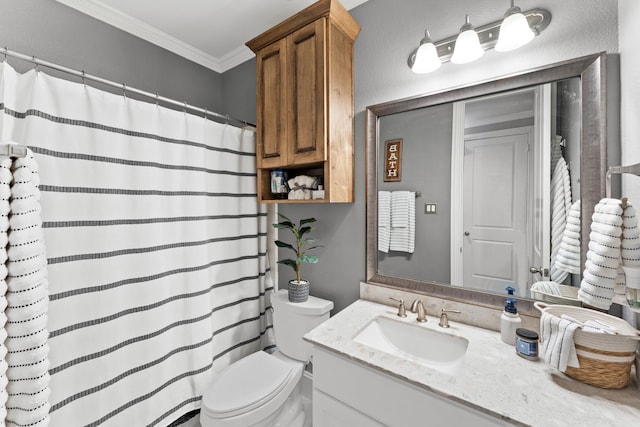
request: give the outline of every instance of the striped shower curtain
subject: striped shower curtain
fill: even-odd
[[[200,407],[201,397],[213,373],[245,355],[272,346],[269,294],[272,289],[267,259],[267,229],[272,220],[263,206],[256,202],[255,132],[213,122],[204,118],[97,90],[85,85],[55,78],[35,69],[20,75],[6,63],[0,65],[0,141],[12,140],[31,148],[39,165],[42,216],[49,284],[50,426],[164,426],[184,414]]]

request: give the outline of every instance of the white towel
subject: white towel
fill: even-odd
[[[575,346],[573,338],[575,331],[580,325],[580,324],[569,319],[559,317],[543,312],[540,319],[541,345],[541,354],[546,363],[562,372],[566,370],[567,366],[579,367]]]
[[[391,195],[391,224],[392,228],[401,228],[409,226],[409,205],[412,196],[414,199],[416,194],[408,191],[393,191]]]
[[[415,193],[408,191],[394,191],[391,195],[391,218],[390,241],[389,250],[396,251],[413,253],[415,249]]]
[[[622,216],[623,220],[622,231],[622,235],[620,255],[620,264],[618,270],[618,277],[614,291],[615,295],[620,297],[624,301],[626,298],[626,278],[622,266],[629,267],[640,267],[640,229],[638,226],[638,220],[635,209],[632,203],[628,201]]]
[[[13,178],[10,222],[11,228],[8,237],[7,287],[6,330],[11,332],[5,342],[7,349],[7,383],[6,420],[7,424],[38,426],[48,426],[49,401],[48,344],[47,345],[48,332],[43,321],[46,317],[48,306],[48,286],[46,268],[46,259],[41,226],[37,166],[32,152],[27,149],[27,156],[14,161],[12,166]]]
[[[623,265],[633,267],[640,267],[640,229],[638,225],[638,220],[634,206],[629,202],[627,202],[627,207],[624,211],[623,218],[623,238],[621,244],[621,256]]]
[[[385,253],[388,253],[390,240],[391,210],[391,192],[387,191],[378,191],[378,250]]]
[[[552,281],[562,282],[568,277],[568,272],[559,266],[556,262],[560,249],[567,222],[568,215],[571,208],[571,193],[569,172],[564,158],[560,158],[557,162],[552,178],[551,193],[552,204],[551,209],[551,252],[550,277]]]
[[[7,256],[6,245],[8,241],[7,234],[9,223],[10,205],[9,200],[11,195],[10,186],[12,179],[11,166],[12,162],[10,158],[0,158],[0,219],[0,236],[2,236],[0,243],[0,262],[3,266],[0,269],[0,310],[2,314],[0,316],[0,421],[0,425],[4,426],[4,421],[6,417],[6,402],[8,397],[7,388],[8,379],[6,373],[7,373],[8,365],[6,361],[7,349],[4,343],[7,336],[6,324],[7,318],[5,314],[5,310],[7,306],[7,301],[5,295],[7,289],[6,279],[8,271],[4,265],[7,260]]]
[[[559,250],[553,263],[557,269],[573,274],[580,274],[582,267],[580,256],[581,252],[581,241],[580,234],[581,222],[580,220],[581,210],[580,199],[572,204],[567,214],[567,222],[563,234]]]
[[[621,279],[620,268],[621,249],[624,238],[623,232],[624,224],[623,211],[620,200],[608,198],[599,201],[594,210],[589,238],[589,249],[578,297],[584,303],[597,308],[607,310],[610,306],[614,295],[624,294],[624,285]],[[629,211],[629,220],[630,230],[637,230],[634,211]],[[619,262],[614,265],[614,260]]]

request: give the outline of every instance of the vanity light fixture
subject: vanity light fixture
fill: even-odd
[[[415,54],[415,59],[411,68],[414,73],[428,73],[435,70],[441,66],[441,62],[438,56],[437,50],[430,37],[429,31],[425,30],[425,37],[421,40],[418,48]]]
[[[530,42],[536,35],[529,25],[527,19],[522,13],[519,7],[514,5],[514,0],[511,0],[511,7],[505,12],[504,19],[500,27],[499,38],[494,50],[502,52],[516,49]]]
[[[466,45],[470,38],[475,46],[475,37],[477,37],[482,52],[479,53],[476,46],[475,51],[476,59],[480,57],[484,51],[493,48],[499,51],[512,50],[522,46],[539,34],[548,26],[551,20],[551,14],[548,10],[538,8],[522,12],[519,7],[513,5],[513,0],[511,0],[511,7],[504,13],[504,19],[478,27],[471,26],[467,15],[465,24],[461,27],[459,34],[438,41],[432,42],[428,32],[419,45],[411,54],[408,59],[408,65],[415,73],[424,73],[432,71],[439,67],[432,58],[430,62],[434,68],[430,70],[427,66],[422,65],[422,52],[418,55],[419,50],[427,51],[432,49],[430,45],[434,46],[440,64],[448,62],[465,63],[472,61],[473,56],[464,49],[458,52],[458,48]],[[522,17],[526,21],[528,29],[524,27]],[[516,36],[512,34],[521,34],[521,36]]]
[[[470,23],[469,15],[466,15],[465,20],[465,24],[461,27],[455,43],[454,53],[451,58],[451,62],[458,64],[462,64],[471,62],[481,57],[484,53],[484,49],[481,47],[478,35],[473,27]]]

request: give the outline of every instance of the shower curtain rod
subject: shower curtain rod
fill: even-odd
[[[0,55],[4,54],[5,58],[9,56],[30,62],[34,64],[56,70],[82,78],[83,80],[90,80],[115,88],[122,89],[125,94],[127,92],[132,93],[156,100],[156,102],[161,102],[180,107],[184,110],[190,110],[198,112],[207,116],[211,116],[223,120],[229,124],[235,123],[235,127],[255,129],[255,125],[240,119],[233,118],[228,115],[224,115],[169,98],[148,92],[128,86],[123,83],[119,83],[80,71],[69,68],[64,66],[40,59],[35,56],[31,56],[10,50],[6,46],[0,49]]]

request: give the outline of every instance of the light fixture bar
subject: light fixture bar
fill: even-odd
[[[502,17],[500,20],[475,28],[478,35],[481,47],[485,50],[494,48],[498,40],[499,30],[503,21]],[[544,9],[537,8],[522,13],[527,19],[529,25],[536,35],[540,34],[549,24],[551,20],[551,13]],[[455,44],[458,34],[433,43],[437,50],[438,56],[442,63],[449,62],[453,54]],[[411,54],[408,59],[408,66],[412,69],[417,50],[417,47]]]

